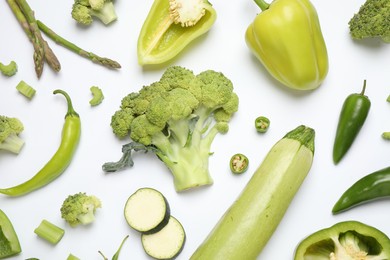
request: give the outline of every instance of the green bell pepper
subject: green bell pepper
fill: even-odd
[[[13,256],[21,252],[21,247],[16,233],[11,222],[5,213],[0,209],[0,259],[1,259]]]
[[[216,20],[216,11],[207,0],[155,0],[142,27],[138,40],[137,49],[139,65],[156,64],[160,64],[169,61],[175,57],[189,44],[195,39],[209,31]]]
[[[318,17],[315,7],[311,4],[309,0],[274,0],[270,5],[262,0],[255,0],[258,6],[262,9],[261,13],[257,15],[253,23],[247,28],[245,36],[246,42],[249,48],[273,77],[284,85],[290,88],[300,90],[310,90],[318,88],[326,77],[328,70],[328,58],[326,45],[322,34]]]
[[[301,260],[310,259],[312,260],[331,259],[390,259],[390,239],[382,232],[376,228],[357,221],[344,221],[327,228],[320,230],[310,235],[300,242],[295,251],[294,260]]]

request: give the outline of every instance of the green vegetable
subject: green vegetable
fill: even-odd
[[[255,119],[255,127],[258,133],[263,133],[267,132],[270,125],[270,121],[267,117],[261,116],[260,116]]]
[[[240,174],[245,172],[248,169],[249,161],[247,157],[244,155],[239,153],[234,155],[233,155],[230,160],[230,168],[233,174]]]
[[[6,214],[0,208],[0,259],[1,259],[13,256],[19,254],[22,250],[19,241],[18,237],[12,224],[12,223]]]
[[[23,124],[19,119],[0,115],[0,150],[3,150],[11,152],[17,154],[19,154],[21,150],[25,143],[23,139],[19,137],[19,134],[24,130],[24,126]]]
[[[343,193],[334,206],[332,210],[333,215],[349,209],[356,206],[390,196],[390,167],[382,169],[367,175],[360,179],[351,186]]]
[[[34,231],[38,236],[52,244],[56,244],[61,240],[64,235],[65,231],[61,228],[54,224],[46,220],[42,220],[40,224]]]
[[[129,235],[127,235],[122,241],[119,247],[116,252],[112,258],[112,260],[117,260],[119,259],[119,255],[122,248],[126,240],[128,239]],[[104,256],[102,252],[100,251],[98,251],[101,256],[106,260],[108,260],[108,258]]]
[[[77,257],[72,254],[69,254],[66,260],[79,260],[81,259]]]
[[[103,101],[104,97],[102,90],[98,87],[97,86],[93,86],[90,88],[91,94],[92,92],[93,97],[89,102],[91,106],[96,106],[100,104]]]
[[[222,217],[211,232],[190,258],[194,260],[199,259],[256,259],[261,252],[282,219],[289,205],[311,168],[314,154],[314,140],[315,134],[314,130],[305,126],[299,126],[288,133],[273,146],[240,195]]]
[[[117,69],[121,68],[121,65],[117,62],[108,58],[102,57],[99,56],[91,52],[85,50],[81,48],[73,43],[62,37],[56,33],[42,22],[40,20],[36,20],[40,30],[46,35],[58,44],[79,55],[85,58],[90,60],[95,63],[106,67],[112,69]]]
[[[26,81],[21,80],[16,87],[17,91],[27,98],[31,100],[34,96],[36,92],[36,90],[31,86],[25,82]]]
[[[92,195],[88,195],[85,193],[80,192],[75,194],[68,196],[64,201],[60,209],[61,213],[61,217],[72,227],[75,227],[81,224],[86,225],[91,224],[95,219],[95,214],[97,209],[101,207],[101,202],[96,196]]]
[[[142,88],[139,92],[131,93],[122,99],[121,108],[112,117],[111,124],[114,134],[121,138],[127,137],[129,133],[133,142],[122,147],[123,157],[117,162],[104,164],[102,169],[106,172],[112,172],[133,165],[131,155],[132,151],[153,151],[161,161],[169,168],[173,175],[176,190],[181,191],[200,186],[212,184],[212,179],[209,172],[208,161],[211,154],[210,150],[212,142],[217,134],[229,132],[229,121],[238,108],[238,97],[233,91],[233,83],[221,73],[210,70],[205,71],[195,76],[192,71],[179,66],[172,66],[165,71],[160,80]]]
[[[357,39],[370,38],[378,37],[387,43],[390,43],[390,26],[389,22],[390,18],[390,4],[388,0],[366,0],[364,4],[360,8],[358,12],[354,14],[349,23],[350,34],[353,39]]]
[[[210,30],[216,19],[216,12],[210,3],[206,0],[154,0],[153,4],[142,27],[138,40],[137,52],[138,54],[138,62],[140,65],[153,64],[160,64],[168,61],[172,59],[182,52],[184,48],[190,44],[194,40],[205,33]]]
[[[40,78],[43,71],[44,63],[45,60],[52,69],[57,72],[61,70],[61,66],[56,56],[45,40],[44,40],[38,27],[34,12],[29,5],[26,0],[7,0],[7,2],[21,26],[24,31],[32,44],[34,49],[33,60],[34,58],[35,70],[38,78]]]
[[[23,183],[9,188],[0,189],[0,193],[10,196],[20,196],[32,192],[50,183],[62,174],[71,162],[79,141],[81,130],[81,125],[79,115],[74,111],[70,97],[64,90],[56,90],[52,93],[56,94],[60,93],[66,98],[68,107],[67,113],[65,117],[65,122],[62,131],[62,136],[61,143],[55,154],[53,156],[43,167],[43,168],[30,179]]]
[[[390,131],[385,131],[387,132],[383,132],[381,136],[382,136],[382,138],[386,140],[390,140]]]
[[[304,260],[341,259],[354,259],[358,260],[371,259],[390,259],[390,240],[383,232],[373,227],[357,221],[344,221],[327,228],[320,230],[310,235],[300,242],[295,252],[294,260]]]
[[[91,25],[95,18],[99,19],[103,24],[107,25],[113,22],[118,19],[115,9],[114,5],[112,0],[74,0],[74,5],[73,3],[71,14],[73,19],[78,23],[86,26]]]
[[[300,90],[310,90],[318,88],[324,80],[328,71],[328,60],[327,49],[323,38],[317,13],[315,8],[309,0],[274,0],[270,5],[263,0],[255,0],[256,4],[262,9],[261,13],[257,15],[253,23],[247,29],[245,36],[246,42],[249,48],[260,61],[271,75],[282,84],[290,88]]]
[[[0,70],[3,75],[10,77],[16,74],[18,69],[17,64],[15,61],[11,61],[9,64],[5,65],[4,64],[0,62]]]
[[[364,95],[365,90],[366,86],[366,80],[364,80],[363,88],[361,93],[354,93],[349,95],[344,102],[340,114],[338,124],[334,142],[333,151],[333,160],[335,164],[339,163],[340,161],[351,147],[353,143],[361,129],[366,119],[370,109],[371,103],[367,96]]]

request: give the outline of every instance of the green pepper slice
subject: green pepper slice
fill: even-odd
[[[164,0],[155,0],[141,29],[137,44],[138,62],[140,65],[153,64],[160,64],[169,61],[175,57],[189,44],[195,39],[209,31],[216,20],[216,11],[207,0],[195,1],[194,5],[201,5],[204,10],[204,14],[199,20],[188,25],[183,25],[174,21],[170,9],[172,1]]]
[[[386,234],[374,227],[357,221],[344,221],[327,228],[320,230],[310,235],[300,242],[295,251],[294,260],[298,260],[347,259],[390,259],[390,240]]]
[[[258,133],[263,133],[267,132],[270,125],[270,121],[267,117],[261,116],[260,116],[255,119],[255,127]]]
[[[18,237],[10,220],[4,212],[0,209],[0,259],[1,259],[13,256],[20,253],[21,252],[21,248]]]
[[[245,155],[238,153],[234,155],[233,155],[230,160],[230,168],[233,174],[240,174],[245,172],[247,169],[249,164],[249,160]]]

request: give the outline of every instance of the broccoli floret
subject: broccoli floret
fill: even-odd
[[[182,27],[187,27],[195,25],[206,13],[205,8],[210,5],[207,0],[169,0],[170,9],[169,9],[171,18],[175,24],[181,24]]]
[[[24,144],[25,143],[23,139],[19,137],[19,135],[24,129],[24,127],[22,123],[19,119],[0,115],[0,150],[4,150],[17,154],[20,152]]]
[[[103,171],[112,172],[133,165],[131,155],[132,151],[150,151],[156,154],[159,159],[164,162],[172,173],[176,190],[181,191],[199,186],[213,184],[209,171],[209,159],[212,142],[218,133],[227,133],[229,129],[229,122],[233,115],[238,109],[239,101],[238,97],[233,91],[233,84],[224,74],[212,70],[208,70],[196,75],[191,71],[181,66],[170,66],[163,74],[159,81],[144,87],[138,92],[131,93],[122,99],[120,109],[113,114],[111,121],[111,126],[115,135],[120,138],[131,137],[132,143],[122,146],[123,157],[117,162],[111,162],[103,164]]]
[[[79,23],[83,25],[89,25],[93,23],[94,17],[98,18],[101,21],[106,25],[111,23],[116,20],[117,20],[117,16],[114,5],[112,0],[75,0],[73,5],[71,14],[73,19]]]
[[[11,61],[8,65],[4,65],[4,64],[0,62],[0,70],[3,75],[10,77],[16,74],[18,69],[17,64],[15,61]]]
[[[96,106],[100,104],[103,101],[104,97],[102,90],[98,87],[97,86],[93,86],[90,88],[91,94],[92,92],[93,97],[89,102],[91,106]]]
[[[75,227],[80,224],[85,225],[92,223],[95,219],[95,213],[97,208],[101,208],[101,202],[96,196],[92,195],[88,195],[82,192],[80,192],[73,195],[69,195],[64,201],[62,205],[60,210],[61,212],[61,216],[70,226]]]
[[[358,12],[352,18],[349,22],[350,33],[353,39],[359,39],[375,37],[380,37],[385,43],[390,43],[390,1],[386,0],[367,0],[360,8]]]

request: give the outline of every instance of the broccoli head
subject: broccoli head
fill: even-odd
[[[103,165],[103,170],[107,172],[113,172],[133,164],[131,155],[132,151],[152,151],[168,167],[172,174],[176,190],[180,191],[199,186],[212,184],[212,179],[209,172],[209,160],[211,145],[215,137],[219,133],[223,134],[229,131],[229,122],[233,115],[238,109],[239,101],[238,96],[233,91],[233,84],[224,74],[212,70],[208,70],[196,75],[190,70],[180,66],[171,66],[166,69],[159,81],[143,87],[137,92],[130,93],[122,99],[120,109],[115,112],[111,119],[111,126],[115,135],[122,139],[129,136],[132,141],[122,147],[123,156],[118,162],[108,162]]]
[[[4,150],[17,154],[20,152],[24,144],[24,140],[19,137],[19,135],[24,129],[24,127],[22,123],[19,119],[0,115],[0,150]]]
[[[6,65],[0,62],[0,70],[3,75],[10,77],[16,74],[18,69],[17,64],[15,61],[11,61],[10,63]]]
[[[74,0],[71,14],[73,19],[77,21],[79,24],[86,25],[91,25],[95,17],[102,21],[106,26],[117,19],[117,15],[112,0]]]
[[[96,196],[92,195],[88,195],[82,192],[80,192],[73,195],[69,195],[64,201],[62,205],[60,210],[61,212],[61,216],[70,226],[75,227],[80,224],[85,225],[92,223],[95,219],[95,213],[97,208],[101,208],[101,202]]]
[[[390,1],[386,0],[367,0],[360,8],[358,12],[353,16],[349,22],[350,33],[353,39],[360,39],[367,38],[380,37],[385,43],[390,43]]]

